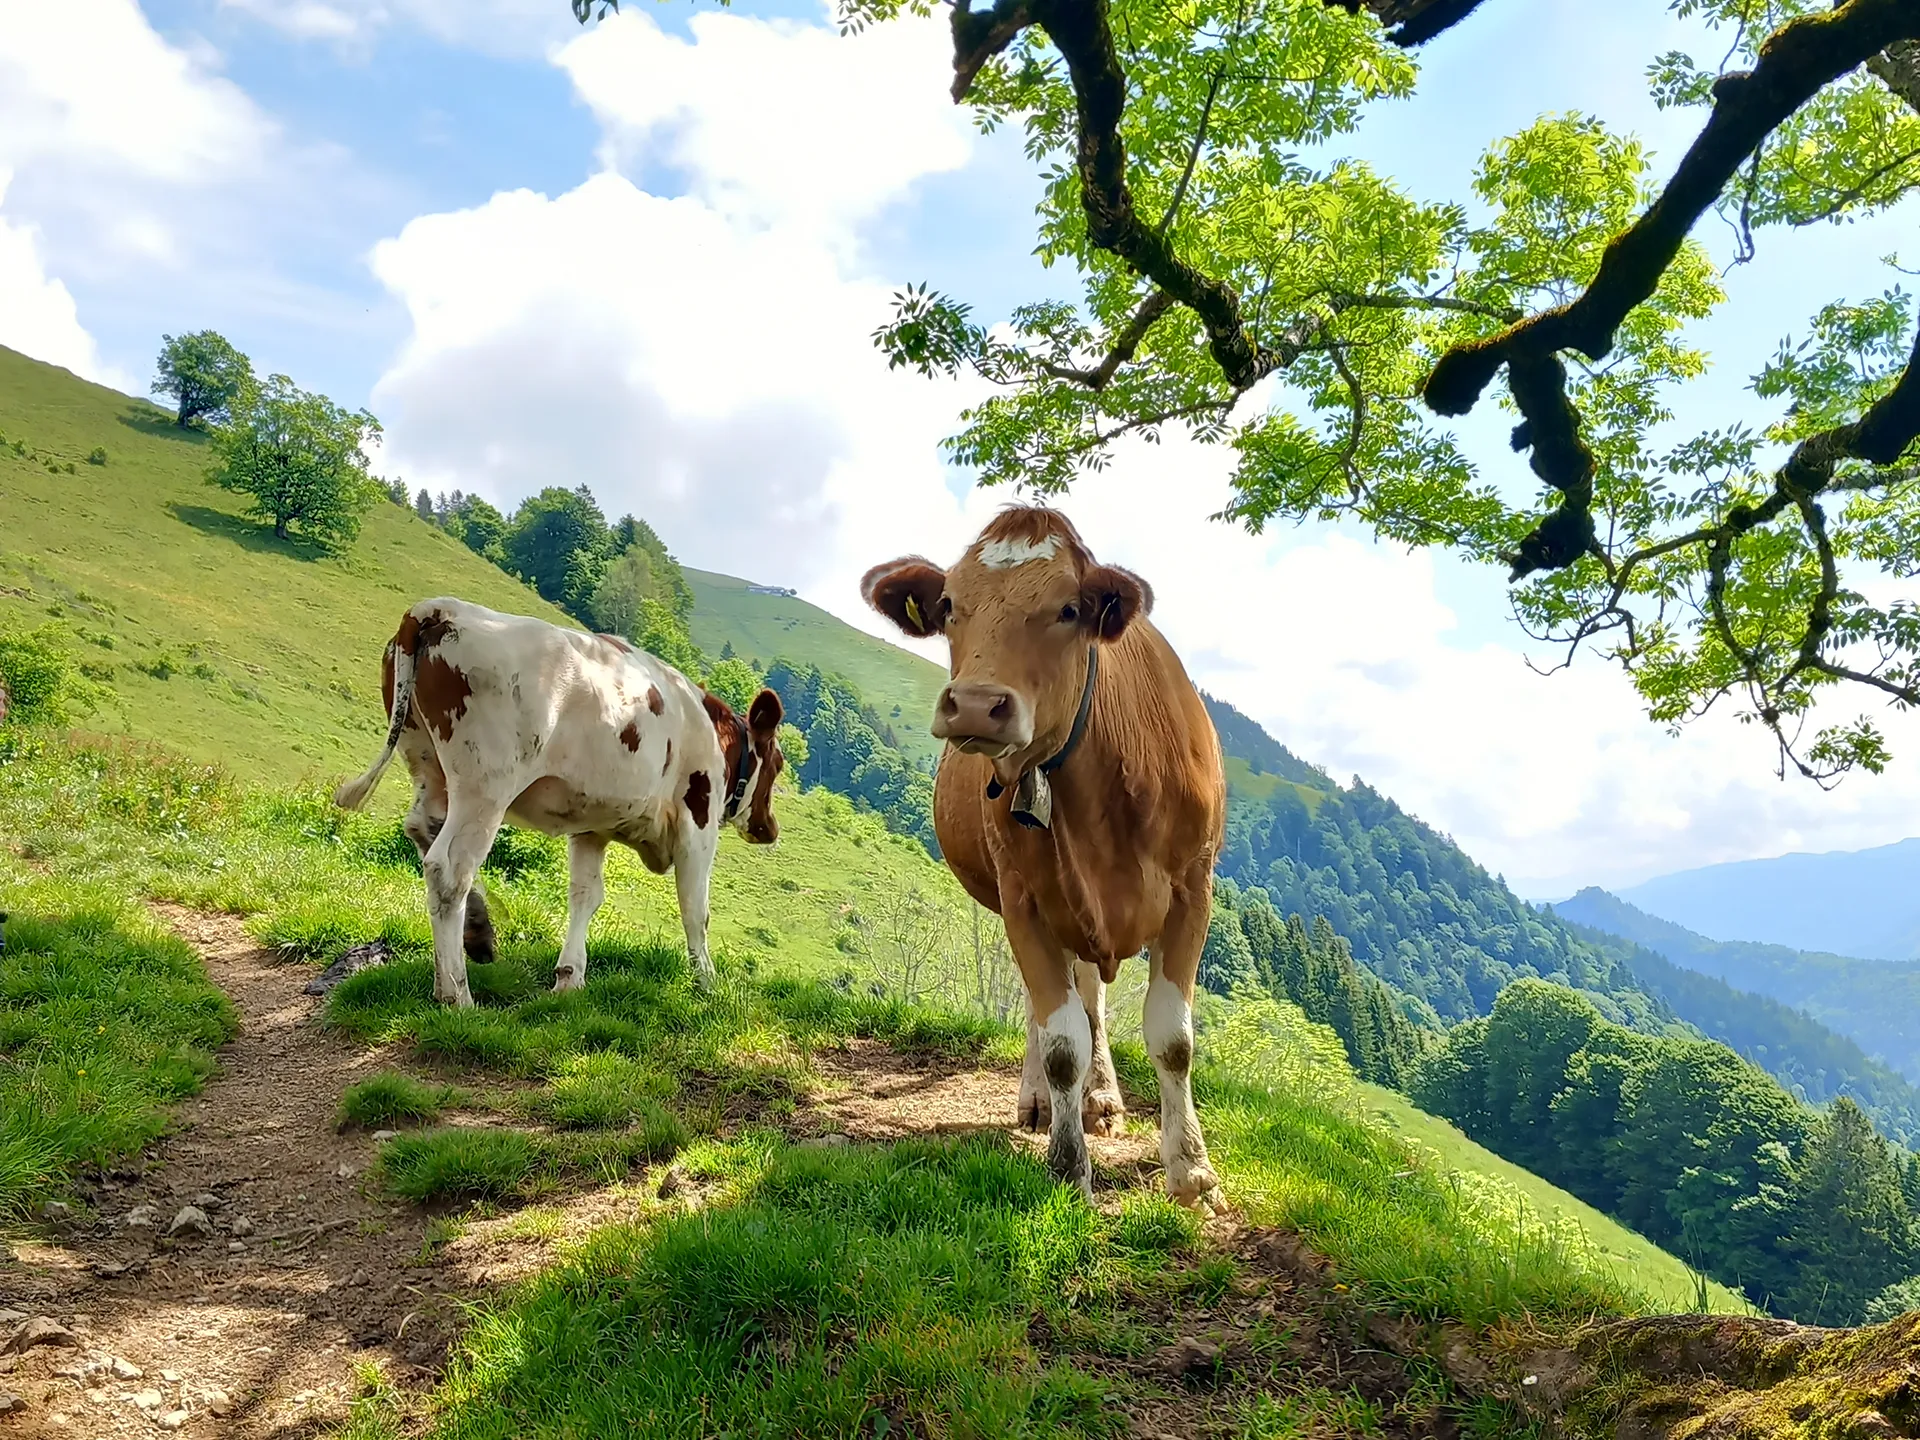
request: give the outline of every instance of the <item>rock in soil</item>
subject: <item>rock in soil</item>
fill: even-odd
[[[166,1231],[169,1237],[184,1237],[207,1238],[213,1234],[213,1227],[205,1211],[196,1205],[186,1205],[179,1211]]]
[[[54,1201],[46,1201],[42,1208],[42,1218],[50,1224],[63,1224],[71,1221],[72,1213],[70,1204]]]
[[[223,1418],[231,1414],[235,1405],[230,1395],[224,1390],[213,1388],[202,1392],[201,1399],[213,1416]]]
[[[187,1423],[190,1418],[190,1413],[183,1409],[169,1412],[159,1417],[156,1423],[160,1429],[167,1431],[176,1431],[182,1429]]]
[[[137,1229],[154,1229],[158,1223],[158,1215],[154,1206],[143,1204],[128,1212],[121,1222],[126,1228]]]
[[[360,970],[386,964],[391,957],[391,952],[385,940],[377,939],[371,942],[351,947],[319,976],[304,986],[304,993],[311,995],[324,995],[337,985]]]
[[[22,1412],[27,1408],[27,1403],[22,1397],[15,1393],[8,1391],[0,1390],[0,1415],[12,1414]]]
[[[77,1337],[65,1327],[46,1317],[37,1317],[29,1320],[16,1331],[4,1348],[14,1353],[21,1353],[31,1348],[44,1345],[76,1346],[80,1343]]]
[[[255,1229],[253,1222],[249,1219],[243,1216],[234,1219],[230,1227],[231,1233],[237,1237],[245,1237],[253,1234]]]
[[[111,1367],[113,1375],[119,1380],[131,1380],[141,1378],[144,1372],[140,1367],[125,1359],[116,1357],[112,1360]]]

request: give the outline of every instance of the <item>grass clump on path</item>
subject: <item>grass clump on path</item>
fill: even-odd
[[[196,952],[149,917],[97,888],[9,873],[0,859],[1,909],[10,909],[4,952],[0,952],[0,1216],[18,1215],[37,1198],[59,1191],[75,1167],[103,1164],[139,1148],[165,1130],[168,1102],[196,1093],[216,1066],[211,1052],[236,1031],[232,1005],[209,980]]]
[[[338,1125],[343,1129],[352,1126],[368,1129],[392,1128],[437,1120],[446,1108],[457,1099],[459,1092],[452,1086],[430,1084],[398,1072],[384,1070],[348,1087],[341,1097]]]

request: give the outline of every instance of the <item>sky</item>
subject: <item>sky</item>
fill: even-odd
[[[1070,283],[1031,257],[1036,181],[1014,135],[979,136],[946,97],[951,65],[943,15],[840,37],[815,1],[644,5],[583,30],[557,0],[0,0],[0,342],[132,393],[144,393],[162,333],[218,328],[269,371],[378,414],[387,432],[379,468],[416,486],[479,492],[506,508],[545,485],[589,483],[608,512],[644,515],[685,563],[784,586],[875,634],[856,581],[874,562],[917,551],[950,562],[1007,494],[975,487],[938,450],[969,392],[889,370],[868,339],[900,285],[928,280],[991,317]],[[1764,736],[1717,715],[1675,737],[1648,721],[1625,678],[1592,659],[1547,678],[1507,610],[1504,574],[1435,552],[1407,552],[1340,525],[1280,526],[1257,538],[1209,519],[1228,495],[1226,456],[1180,440],[1126,450],[1062,502],[1100,557],[1143,573],[1159,595],[1155,616],[1198,681],[1341,780],[1363,776],[1535,899],[1724,860],[1885,844],[1920,830],[1920,718],[1882,715],[1898,759],[1885,777],[1851,777],[1835,792],[1777,778]],[[1417,97],[1374,111],[1344,145],[1426,199],[1460,195],[1484,145],[1550,111],[1583,110],[1649,143],[1660,175],[1679,157],[1700,117],[1657,112],[1645,95],[1645,65],[1665,49],[1717,55],[1714,42],[1655,0],[1619,0],[1601,26],[1584,0],[1507,0],[1423,49]],[[1760,257],[1726,276],[1731,301],[1695,337],[1724,360],[1687,393],[1689,429],[1765,417],[1744,389],[1751,370],[1825,301],[1876,293],[1898,278],[1879,263],[1914,226],[1913,205],[1871,223],[1763,236]],[[1457,430],[1491,475],[1519,476],[1503,417],[1485,413]],[[1728,239],[1709,218],[1700,235],[1724,257]]]

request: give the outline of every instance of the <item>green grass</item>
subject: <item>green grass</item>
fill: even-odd
[[[1728,1313],[1748,1313],[1751,1308],[1741,1295],[1718,1282],[1710,1281],[1677,1258],[1556,1186],[1479,1146],[1446,1121],[1418,1109],[1405,1097],[1380,1086],[1359,1085],[1362,1114],[1391,1130],[1454,1174],[1476,1177],[1522,1196],[1545,1225],[1583,1237],[1597,1267],[1609,1267],[1662,1310],[1689,1311],[1700,1308],[1700,1290],[1704,1284],[1707,1310]]]
[[[205,484],[205,437],[173,427],[165,411],[0,347],[0,540],[0,629],[57,621],[96,682],[102,703],[87,724],[96,730],[163,742],[181,754],[218,761],[239,775],[287,784],[302,776],[337,779],[366,765],[384,732],[379,681],[381,652],[406,606],[423,597],[451,592],[496,608],[563,620],[532,591],[399,505],[378,504],[351,550],[333,557],[302,543],[276,541],[268,528],[243,516],[241,498]],[[105,467],[83,463],[97,446],[108,452]],[[77,461],[75,474],[45,468]]]
[[[455,1101],[459,1093],[454,1087],[427,1083],[398,1072],[387,1071],[378,1073],[348,1087],[341,1097],[338,1122],[341,1127],[356,1126],[367,1129],[393,1128],[437,1120],[447,1106]]]
[[[165,1129],[168,1102],[196,1093],[215,1066],[210,1052],[235,1032],[235,1014],[190,947],[104,887],[19,873],[0,857],[0,910],[11,910],[0,960],[0,1218],[18,1215],[39,1197],[60,1192],[74,1166],[106,1164],[137,1149]]]
[[[781,657],[809,663],[849,679],[892,729],[904,752],[918,760],[932,760],[939,750],[928,729],[947,672],[922,657],[859,630],[801,599],[750,593],[745,579],[689,569],[684,572],[696,599],[690,627],[694,642],[713,656],[728,642],[743,659],[759,659],[764,667]]]

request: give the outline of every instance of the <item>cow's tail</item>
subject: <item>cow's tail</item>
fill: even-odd
[[[393,655],[393,698],[388,733],[382,750],[370,768],[355,779],[345,782],[335,791],[335,805],[348,810],[359,810],[372,795],[395,752],[402,732],[409,718],[416,676],[416,656],[410,648],[399,643],[397,639],[390,647]]]

